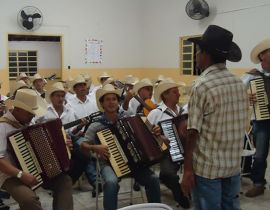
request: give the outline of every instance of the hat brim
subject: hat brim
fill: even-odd
[[[157,103],[160,103],[162,101],[161,96],[161,94],[170,89],[173,88],[177,87],[178,88],[185,85],[177,83],[167,83],[165,84],[161,84],[161,86],[157,86],[154,92],[154,98]]]
[[[104,95],[111,94],[115,94],[120,97],[121,93],[121,90],[120,89],[108,91],[109,90],[104,90],[101,88],[97,90],[96,93],[96,101],[98,108],[101,112],[104,112],[104,110],[100,102],[100,98],[104,96]]]
[[[37,107],[36,109],[32,109],[28,106],[20,101],[16,101],[16,98],[15,100],[11,100],[11,104],[15,107],[20,108],[28,112],[33,114],[38,117],[40,117],[46,114],[48,105],[44,99],[39,96],[38,95],[37,102]]]
[[[242,53],[240,47],[234,42],[232,42],[230,47],[229,51],[226,52],[218,50],[219,49],[212,48],[208,43],[208,45],[205,43],[203,41],[200,37],[193,37],[195,38],[190,38],[186,40],[192,42],[195,44],[199,45],[199,47],[204,49],[208,50],[213,53],[218,54],[225,57],[226,59],[232,62],[238,62],[240,61],[242,57]]]
[[[46,101],[49,103],[51,103],[50,96],[51,98],[51,95],[55,92],[64,92],[66,95],[66,91],[61,89],[55,89],[52,91],[48,91],[45,96]]]
[[[265,51],[269,49],[270,49],[270,39],[266,39],[262,41],[255,46],[252,50],[250,54],[250,58],[253,63],[256,64],[260,63],[262,61],[259,59],[259,55]]]

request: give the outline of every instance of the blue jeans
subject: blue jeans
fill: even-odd
[[[205,178],[195,175],[195,186],[193,190],[193,195],[195,210],[240,210],[240,203],[239,199],[240,187],[240,175],[238,175],[226,178],[209,179]]]
[[[101,170],[101,174],[103,181],[104,179],[104,184],[103,188],[104,194],[103,205],[105,210],[116,210],[117,208],[117,200],[119,188],[118,179],[113,170],[111,166],[107,165],[105,165]],[[149,169],[145,168],[140,170],[140,172],[134,174],[134,177],[137,182],[141,185],[145,186],[146,194],[148,201],[149,202],[158,203],[162,202],[160,200],[160,189],[159,180],[157,176]]]
[[[96,159],[94,158],[90,158],[90,160],[89,160],[84,172],[85,172],[85,174],[90,185],[91,184],[95,189],[96,177]]]
[[[269,150],[270,130],[270,120],[265,120],[261,121],[253,121],[253,135],[255,143],[256,151],[252,168],[251,173],[251,178],[255,186],[263,186],[266,184],[265,175],[266,170],[267,166],[267,158]]]

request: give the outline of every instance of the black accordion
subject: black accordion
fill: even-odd
[[[37,124],[18,130],[8,136],[8,140],[9,148],[15,160],[21,169],[26,172],[31,174],[37,178],[39,184],[32,188],[33,190],[40,186],[41,184],[49,182],[50,180],[63,173],[68,171],[70,167],[70,154],[65,141],[65,136],[64,132],[62,128],[62,124],[60,119],[56,119],[54,120],[50,120],[45,123]]]
[[[176,117],[162,121],[159,122],[159,126],[160,126],[165,137],[167,137],[170,142],[170,147],[169,151],[171,159],[173,162],[177,162],[179,163],[184,161],[184,148],[182,142],[182,138],[184,138],[185,137],[181,136],[180,131],[182,129],[186,129],[181,127],[181,123],[182,125],[186,119],[187,121],[188,115],[186,114],[182,115],[180,115]]]
[[[110,162],[118,178],[127,175],[136,171],[141,167],[147,167],[159,162],[163,157],[167,149],[163,142],[155,138],[149,129],[143,121],[140,116],[133,116],[124,118],[117,121],[116,125],[109,128],[104,129],[98,132],[97,135],[101,143],[108,146],[110,154]]]

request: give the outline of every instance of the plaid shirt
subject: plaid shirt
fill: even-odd
[[[193,168],[196,175],[211,179],[217,178],[228,177],[236,174],[240,172],[241,153],[243,149],[243,141],[246,123],[248,119],[248,99],[245,87],[242,81],[229,72],[224,64],[215,64],[205,70],[194,84],[188,106],[189,119],[188,120],[188,129],[196,129],[199,133],[199,138],[193,153]]]

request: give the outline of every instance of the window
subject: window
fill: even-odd
[[[196,68],[196,46],[191,42],[187,41],[188,38],[199,37],[201,37],[199,35],[195,36],[190,36],[180,37],[180,69],[183,75],[199,75],[200,73]]]
[[[29,76],[33,76],[36,72],[37,74],[37,51],[31,51],[23,50],[15,51],[11,50],[13,51],[9,51],[9,77],[12,81],[12,79],[16,79],[19,74],[23,72],[27,74]]]

